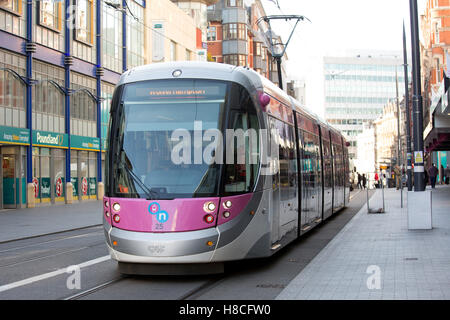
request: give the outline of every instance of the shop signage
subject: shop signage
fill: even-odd
[[[48,178],[41,178],[41,198],[49,198],[51,197],[50,186],[50,178],[46,177]]]
[[[86,177],[82,177],[82,179],[81,190],[83,195],[87,195],[88,193],[88,181]]]
[[[73,195],[74,197],[78,197],[78,178],[76,177],[71,177],[71,182],[73,186]]]
[[[68,148],[68,135],[66,134],[49,132],[45,131],[33,131],[33,143],[34,145],[50,147],[55,147]]]
[[[97,187],[96,179],[95,177],[91,177],[90,179],[89,177],[89,194],[92,195],[96,195],[96,185]]]
[[[100,148],[100,139],[95,137],[88,137],[73,135],[71,135],[71,144],[70,144],[72,149],[98,151]]]
[[[39,196],[39,182],[37,178],[35,176],[32,181],[34,185],[34,190],[35,198],[38,198]]]
[[[20,144],[29,144],[30,140],[29,137],[29,129],[18,128],[10,127],[0,126],[0,142],[4,143],[15,144],[13,143]]]

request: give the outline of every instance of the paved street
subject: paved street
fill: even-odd
[[[450,186],[438,186],[433,191],[433,230],[407,230],[407,217],[406,194],[403,208],[400,208],[400,192],[394,189],[387,189],[385,193],[386,201],[386,214],[368,214],[365,205],[358,213],[340,232],[286,288],[276,299],[406,299],[410,300],[423,299],[450,299],[450,253],[448,249],[450,242]],[[370,201],[373,206],[381,206],[381,192],[379,189]],[[370,278],[376,270],[380,276],[379,289]]]
[[[278,296],[289,283],[333,238],[360,209],[364,204],[366,194],[355,190],[350,206],[271,258],[238,262],[227,264],[225,275],[181,277],[123,277],[117,271],[116,263],[108,258],[102,226],[85,227],[97,223],[101,216],[100,202],[86,203],[75,206],[62,206],[12,211],[5,211],[0,214],[2,230],[10,235],[3,239],[19,239],[0,243],[0,299],[150,299],[240,299],[244,300],[265,299],[271,300]],[[41,234],[47,234],[58,230],[56,222],[64,221],[60,228],[67,230],[82,227],[86,228],[20,240],[18,235],[25,237],[37,235],[37,231],[20,233],[20,224],[14,224],[8,229],[4,223],[15,214],[21,217],[33,216],[37,219],[29,220],[27,229],[39,228]],[[73,265],[80,265],[80,288],[69,289],[72,272],[66,268]],[[43,224],[40,219],[47,219],[47,225]],[[61,216],[55,215],[58,208]]]

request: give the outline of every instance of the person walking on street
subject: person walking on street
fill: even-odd
[[[399,190],[401,181],[401,170],[399,166],[397,164],[394,169],[395,178],[396,184],[396,189]]]
[[[358,181],[358,188],[361,189],[362,189],[362,184],[361,186],[362,178],[362,177],[360,173],[357,173]]]
[[[363,174],[362,177],[362,181],[363,189],[366,189],[366,184],[367,180],[365,174]]]
[[[428,174],[430,179],[430,183],[433,189],[435,188],[436,180],[439,171],[436,167],[434,163],[432,163],[432,165],[428,170]]]
[[[377,172],[376,171],[374,177],[375,183],[375,187],[377,188],[381,187],[379,185],[379,177]]]

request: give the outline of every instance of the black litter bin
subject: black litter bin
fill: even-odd
[[[396,179],[386,179],[388,180],[387,182],[388,188],[392,188],[396,187],[395,180]]]

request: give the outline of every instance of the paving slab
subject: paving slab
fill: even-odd
[[[94,225],[102,224],[102,201],[92,200],[74,204],[70,204],[46,206],[32,208],[0,210],[0,242],[9,241],[29,237],[70,230],[86,227]]]
[[[400,191],[393,189],[385,189],[385,198],[386,214],[368,214],[365,205],[323,250],[302,270],[276,298],[280,300],[287,299],[293,300],[314,299],[338,300],[359,299],[369,300],[390,299],[414,300],[419,299],[450,299],[450,186],[437,186],[432,192],[433,214],[433,230],[407,230],[407,206],[405,192],[403,209],[400,205]],[[370,200],[370,206],[381,206],[382,196],[381,190],[377,190]]]

